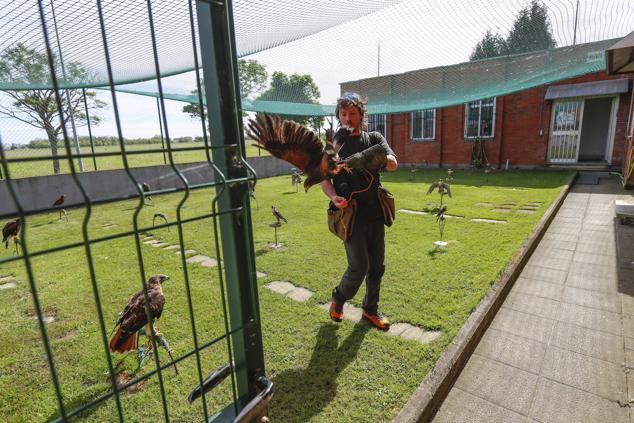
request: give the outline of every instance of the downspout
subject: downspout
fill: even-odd
[[[444,133],[443,129],[444,121],[444,108],[440,108],[440,121],[439,130],[440,128],[438,140],[439,138],[439,155],[438,168],[442,168],[443,145],[443,137]]]
[[[498,159],[498,169],[502,169],[502,162],[503,142],[503,138],[504,116],[504,110],[505,96],[501,96],[500,99],[501,106],[500,108],[501,110],[499,114],[500,116],[500,125],[499,138]],[[497,114],[497,107],[496,112]]]

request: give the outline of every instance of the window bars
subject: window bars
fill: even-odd
[[[19,237],[21,252],[13,256],[0,258],[0,265],[23,262],[59,412],[54,421],[68,421],[111,399],[116,403],[116,420],[124,421],[125,408],[121,393],[152,378],[157,378],[161,401],[161,412],[166,422],[171,420],[165,377],[165,370],[191,357],[196,363],[196,380],[188,389],[202,384],[205,378],[202,353],[214,345],[227,342],[226,363],[231,364],[231,393],[233,402],[214,417],[207,398],[202,394],[202,415],[205,421],[224,421],[238,415],[252,400],[262,398],[258,393],[263,387],[264,366],[249,199],[249,190],[254,187],[257,179],[254,171],[246,161],[238,93],[236,53],[230,1],[187,1],[198,94],[205,92],[207,108],[203,108],[203,97],[199,95],[203,145],[185,149],[203,152],[212,177],[203,182],[191,183],[175,163],[163,93],[157,36],[153,19],[153,1],[146,0],[146,15],[150,25],[150,40],[159,95],[160,124],[165,147],[128,151],[125,144],[114,78],[103,0],[96,0],[103,50],[120,151],[74,155],[65,117],[58,62],[63,56],[53,53],[56,44],[47,10],[50,3],[40,0],[34,13],[39,15],[49,71],[62,128],[64,154],[58,156],[59,160],[67,162],[73,182],[80,194],[78,205],[85,209],[81,229],[81,240],[35,249],[29,245],[30,221],[39,214],[53,211],[53,207],[24,207],[24,194],[11,175],[11,162],[52,161],[49,157],[8,158],[0,141],[1,166],[10,198],[22,223]],[[108,346],[110,323],[102,307],[104,280],[98,277],[96,267],[102,264],[93,250],[104,242],[129,237],[133,239],[148,320],[153,323],[155,319],[148,303],[146,256],[142,250],[141,236],[149,231],[176,226],[184,292],[191,331],[191,349],[168,360],[159,352],[156,336],[150,336],[155,368],[124,382],[118,384],[116,367]],[[39,283],[33,259],[82,247],[85,255],[98,325],[110,386],[106,392],[70,405],[64,400],[63,386],[55,360],[56,355],[45,321],[45,314],[38,288]],[[184,224],[212,218],[214,245],[218,266],[218,288],[223,318],[224,334],[210,338],[201,333],[197,326],[186,251]],[[121,158],[126,176],[135,191],[108,198],[96,198],[90,195],[76,168],[74,159],[117,156]],[[91,237],[89,233],[94,206],[111,205],[134,199],[138,201],[133,214],[132,229],[105,236]],[[169,168],[178,179],[176,186],[146,192],[137,173],[132,172],[128,157],[162,152]],[[176,221],[147,226],[140,222],[139,215],[144,210],[149,193],[155,198],[176,193],[183,193],[176,209]],[[205,188],[216,189],[207,212],[186,217],[183,210],[193,192]],[[201,87],[200,66],[203,70],[205,89]],[[0,214],[3,219],[17,215]]]

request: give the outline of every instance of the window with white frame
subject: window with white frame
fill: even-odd
[[[410,115],[410,139],[415,140],[435,140],[436,113],[436,109],[427,109],[413,112]]]
[[[495,97],[485,99],[467,103],[465,106],[465,123],[464,134],[465,138],[490,138],[494,136],[495,116]]]
[[[386,120],[386,114],[373,114],[368,116],[368,132],[376,131],[380,133],[386,138],[386,127],[387,129]]]

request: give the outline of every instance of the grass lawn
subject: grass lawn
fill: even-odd
[[[446,198],[448,213],[465,217],[446,221],[445,238],[450,243],[442,253],[434,250],[433,242],[439,238],[434,216],[399,213],[386,236],[387,271],[384,277],[380,308],[394,322],[406,322],[442,332],[442,337],[427,345],[387,335],[354,322],[332,323],[318,304],[327,302],[346,265],[343,245],[326,229],[326,199],[317,186],[308,193],[295,193],[288,176],[260,180],[256,188],[257,203],[252,204],[257,268],[268,275],[258,280],[267,376],[273,379],[276,391],[269,416],[276,422],[383,422],[394,418],[530,232],[571,174],[567,172],[454,172],[453,198]],[[110,390],[104,351],[84,249],[76,248],[32,258],[38,292],[45,313],[57,319],[47,325],[65,402],[73,408]],[[43,421],[58,417],[57,402],[50,378],[23,263],[0,263],[0,275],[16,275],[17,288],[0,290],[0,416],[8,422]],[[92,252],[108,334],[130,295],[141,288],[134,238],[129,237],[93,244]],[[158,325],[178,356],[188,352],[193,344],[182,265],[175,252],[141,245],[146,274],[165,273],[172,278],[165,283],[166,306]],[[224,333],[216,268],[187,264],[199,343],[205,342]],[[202,401],[189,405],[185,396],[199,382],[194,355],[179,363],[180,376],[171,368],[162,373],[171,420],[202,421]],[[54,213],[30,217],[27,222],[27,246],[33,251],[81,240],[82,209],[71,209],[68,223],[58,220]],[[439,169],[414,173],[404,170],[385,175],[384,183],[396,196],[398,208],[419,210],[437,205],[439,194],[424,195],[430,182],[447,174]],[[135,391],[120,394],[127,421],[160,421],[162,412],[158,380],[154,375]],[[130,229],[135,200],[96,207],[88,224],[90,238]],[[185,246],[215,258],[212,222],[208,219],[184,224]],[[282,279],[312,290],[315,294],[303,304],[265,289],[265,283]],[[138,219],[142,225],[150,225],[153,214],[161,210],[172,220],[182,193],[154,197],[155,206],[144,207]],[[225,342],[221,342],[201,352],[203,378],[228,360]],[[182,211],[185,218],[210,211],[211,189],[193,192]],[[84,420],[97,422],[117,420],[114,397],[81,415]],[[206,396],[210,414],[223,408],[231,399],[231,384],[228,379]],[[275,204],[290,222],[278,231],[283,248],[272,250],[271,205]],[[130,376],[135,371],[136,358],[115,356],[119,371]],[[156,238],[175,245],[178,241],[177,229],[151,231]],[[521,214],[516,211],[527,202],[542,202],[535,214]],[[508,213],[492,211],[496,204],[515,202]],[[476,217],[507,220],[507,224],[471,222]],[[353,303],[361,305],[363,287]],[[109,229],[99,226],[110,222],[119,226]],[[154,368],[150,361],[139,374]],[[11,250],[1,250],[0,257],[7,257]]]
[[[27,157],[35,157],[42,158],[42,160],[27,162],[9,162],[9,168],[12,178],[19,178],[36,176],[50,175],[54,174],[50,148],[13,150],[6,151],[7,159]],[[188,163],[207,160],[203,142],[191,142],[189,143],[173,143],[173,155],[175,163]],[[138,167],[164,164],[169,162],[168,155],[161,152],[135,155],[127,155],[130,167]],[[123,169],[123,163],[120,155],[116,156],[96,157],[97,170]],[[161,144],[148,144],[142,145],[135,144],[126,146],[126,151],[143,150],[161,150]],[[269,153],[252,145],[250,140],[247,140],[247,157],[255,157],[259,155],[269,155]],[[116,153],[120,152],[119,146],[100,146],[95,148],[95,153]],[[82,159],[85,172],[95,170],[93,157],[87,157]],[[60,160],[60,173],[69,173],[68,160]],[[81,147],[82,154],[91,154],[91,147]],[[59,147],[59,154],[64,156],[65,150],[61,141]],[[181,149],[193,147],[200,148],[200,150],[186,151],[178,151]],[[79,166],[75,161],[76,170]]]

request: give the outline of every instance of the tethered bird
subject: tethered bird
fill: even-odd
[[[276,207],[272,205],[271,207],[273,216],[277,219],[277,223],[280,224],[281,224],[281,220],[285,222],[283,223],[288,223],[287,219],[282,215]]]
[[[61,206],[64,204],[65,200],[65,195],[63,194],[53,203],[52,207],[58,207],[59,209],[59,217],[60,221],[63,213],[66,218],[66,220],[68,220],[66,212]]]
[[[441,196],[440,208],[441,206],[442,208],[444,195],[448,195],[451,199],[452,196],[451,189],[449,184],[440,179],[440,180],[433,182],[430,186],[427,192],[427,194],[433,193],[432,192],[436,189],[438,189],[438,192]]]
[[[144,193],[147,193],[151,191],[151,187],[150,187],[149,183],[145,182],[144,181],[141,185]],[[153,200],[152,200],[151,196],[147,195],[144,197],[153,204]]]
[[[145,307],[145,302],[144,291],[142,290],[132,296],[117,320],[115,327],[117,330],[110,342],[110,351],[123,353],[127,351],[138,349],[138,331],[145,326],[145,333],[149,338],[152,334]],[[165,304],[165,299],[162,288],[162,283],[170,278],[166,275],[162,275],[158,274],[151,277],[147,282],[147,293],[149,301],[149,307],[155,320],[160,318]],[[160,334],[154,327],[154,333]]]
[[[16,254],[18,254],[18,245],[19,241],[18,239],[21,223],[20,217],[14,220],[7,223],[3,228],[2,232],[3,238],[2,242],[5,244],[5,248],[8,249],[9,239],[13,239],[15,246]]]

